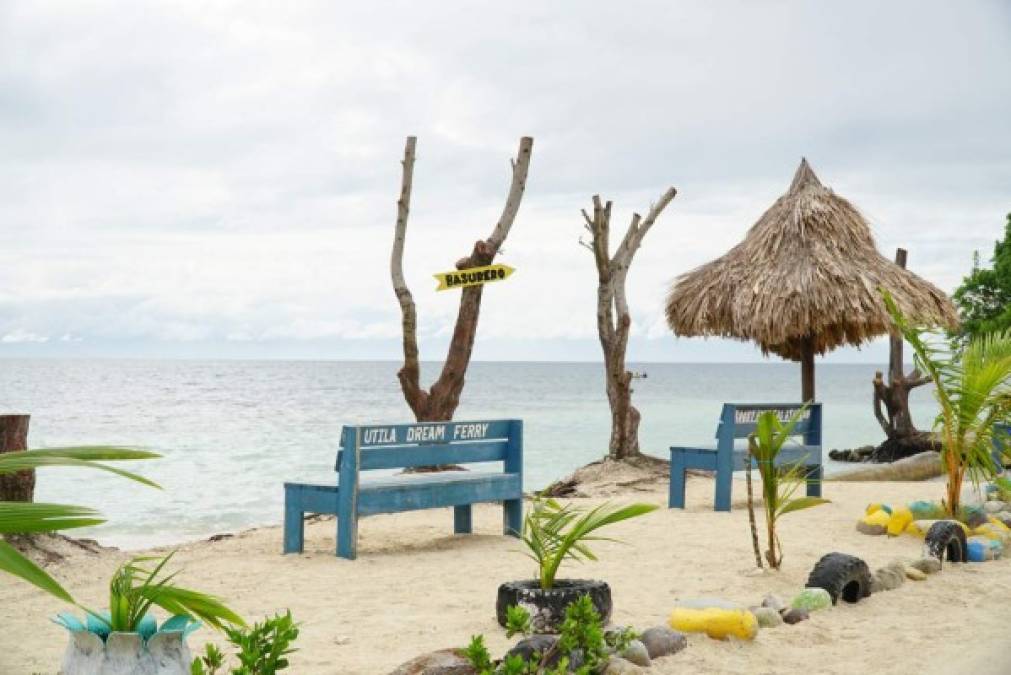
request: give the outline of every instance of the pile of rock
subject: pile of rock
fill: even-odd
[[[598,670],[599,675],[633,675],[641,673],[652,666],[653,660],[675,654],[687,647],[687,638],[685,634],[663,626],[656,626],[645,630],[620,653],[613,653]],[[390,675],[478,675],[462,649],[444,649],[421,655],[403,664],[393,671]],[[554,649],[558,640],[558,635],[535,634],[521,639],[505,656],[519,655],[528,660],[536,653],[544,654]],[[570,673],[583,666],[583,655],[577,650],[568,654]],[[606,632],[606,637],[613,637],[625,631],[624,627],[615,627]],[[545,664],[550,667],[557,664],[563,654],[559,653],[552,663]]]

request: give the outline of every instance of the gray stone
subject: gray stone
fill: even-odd
[[[390,675],[476,675],[476,671],[467,659],[462,650],[456,649],[443,649],[421,655],[397,667]]]
[[[808,619],[809,618],[809,614],[807,610],[795,608],[784,611],[782,614],[783,621],[787,624],[792,625]]]
[[[687,638],[685,634],[671,629],[666,626],[656,626],[643,631],[639,639],[646,647],[649,657],[653,659],[674,654],[687,647]]]
[[[938,559],[930,557],[925,557],[910,563],[909,566],[926,574],[933,574],[941,571],[941,563]]]
[[[786,603],[781,597],[774,594],[767,594],[763,599],[761,605],[764,607],[773,609],[779,611],[786,608]]]
[[[770,607],[757,607],[750,610],[755,616],[760,627],[765,628],[770,628],[782,625],[783,619],[779,611]]]
[[[988,501],[984,503],[984,511],[989,514],[996,514],[1005,510],[1007,506],[1004,502],[1000,501],[992,500],[994,501]]]
[[[638,640],[633,640],[628,645],[625,650],[621,653],[621,657],[639,666],[648,668],[652,665],[648,650],[642,642]]]
[[[525,660],[529,660],[535,652],[542,654],[554,646],[559,637],[552,635],[536,634],[519,641],[506,655],[507,657],[516,655],[520,655]]]
[[[856,523],[856,529],[863,534],[872,535],[881,535],[886,533],[886,525],[874,524],[865,523],[862,519]]]
[[[904,565],[900,571],[891,566],[880,568],[872,576],[871,591],[872,593],[897,589],[904,583],[906,577]]]
[[[601,675],[640,675],[645,671],[639,666],[621,657],[613,656],[607,660],[604,668],[601,672]]]

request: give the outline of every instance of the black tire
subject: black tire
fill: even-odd
[[[871,573],[868,566],[862,559],[844,553],[834,552],[822,557],[813,568],[805,585],[809,588],[821,588],[828,592],[834,606],[841,599],[850,603],[855,603],[871,594]]]
[[[943,564],[944,560],[963,563],[968,561],[968,554],[965,530],[958,522],[950,520],[943,520],[933,524],[925,536],[925,546],[928,556],[937,558]]]
[[[498,589],[496,612],[498,623],[504,627],[506,623],[506,612],[508,607],[518,605],[526,607],[530,612],[534,630],[543,633],[556,633],[564,618],[566,607],[584,595],[588,595],[600,617],[602,625],[606,625],[610,618],[612,610],[611,590],[607,582],[596,580],[564,579],[555,581],[553,588],[549,590],[541,590],[538,580],[524,580],[503,583]]]

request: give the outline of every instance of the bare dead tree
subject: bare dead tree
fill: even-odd
[[[466,287],[462,291],[455,327],[443,368],[438,378],[428,391],[420,385],[419,353],[417,343],[417,316],[414,300],[403,275],[403,257],[412,186],[415,157],[416,136],[406,140],[391,265],[392,284],[401,308],[404,364],[397,374],[406,401],[418,421],[440,421],[452,419],[462,392],[476,333],[482,296],[482,285]],[[509,233],[519,209],[524,192],[533,144],[533,138],[522,137],[516,158],[512,161],[512,180],[504,209],[490,236],[476,242],[470,254],[455,263],[458,270],[491,264]]]
[[[906,375],[903,370],[903,340],[901,336],[892,334],[890,339],[888,381],[886,385],[881,371],[876,372],[873,381],[873,401],[874,415],[886,436],[886,441],[874,453],[877,459],[891,460],[933,447],[934,443],[930,435],[917,430],[913,422],[909,408],[909,393],[916,388],[932,382],[916,369]],[[895,263],[905,269],[907,261],[907,251],[899,247],[896,251]]]
[[[604,356],[606,389],[612,417],[609,457],[613,459],[626,459],[640,455],[638,436],[640,414],[631,402],[631,382],[633,373],[626,371],[625,356],[631,323],[626,294],[626,277],[633,258],[645,236],[660,214],[676,195],[676,189],[671,186],[649,210],[644,220],[638,213],[633,215],[630,225],[613,256],[609,252],[610,225],[612,202],[602,203],[599,195],[594,195],[592,218],[585,209],[581,211],[592,240],[588,243],[579,241],[593,253],[598,274],[597,323],[598,334]]]

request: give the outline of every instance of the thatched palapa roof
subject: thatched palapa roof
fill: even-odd
[[[744,240],[723,256],[677,278],[667,298],[666,313],[669,326],[678,336],[717,336],[756,341],[762,349],[792,360],[801,360],[805,344],[819,355],[842,345],[857,345],[889,331],[891,323],[877,288],[886,288],[906,315],[925,324],[953,327],[958,323],[956,310],[944,291],[878,254],[868,223],[851,203],[821,184],[806,160],[802,160],[788,192],[777,200],[749,230]]]

